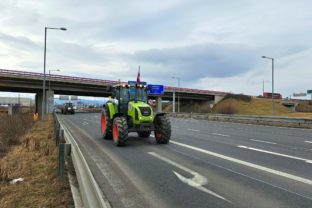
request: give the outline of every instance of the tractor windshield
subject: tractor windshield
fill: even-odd
[[[129,89],[130,100],[135,100],[140,101],[147,102],[147,93],[145,88],[141,88],[131,87]],[[138,97],[137,98],[137,99],[134,98]]]

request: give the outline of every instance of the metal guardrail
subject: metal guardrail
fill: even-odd
[[[277,126],[295,127],[300,128],[312,128],[312,118],[295,118],[285,117],[265,116],[243,115],[230,115],[222,114],[200,113],[169,113],[169,115],[173,117],[186,118],[201,119],[205,120],[220,121],[237,122],[242,123],[259,124]]]
[[[89,208],[109,208],[110,206],[104,200],[100,189],[92,174],[90,169],[79,147],[74,138],[70,132],[60,119],[56,113],[54,113],[55,125],[59,127],[59,130],[56,132],[61,132],[63,129],[64,138],[67,143],[71,144],[71,156],[74,166],[77,178],[82,199],[84,207]]]
[[[120,83],[117,81],[88,78],[69,76],[50,74],[46,74],[47,79],[51,78],[51,81],[74,81],[84,83],[99,84],[108,85],[112,85]],[[190,93],[193,94],[207,94],[224,96],[228,93],[224,92],[216,91],[205,90],[186,88],[181,88],[175,87],[165,86],[165,91],[172,92]],[[16,75],[20,77],[35,78],[39,79],[37,78],[43,79],[43,73],[31,72],[22,71],[14,70],[0,69],[0,74],[7,75]]]

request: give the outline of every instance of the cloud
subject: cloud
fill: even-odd
[[[0,32],[0,38],[1,42],[5,43],[5,44],[9,45],[13,48],[17,48],[22,49],[26,51],[37,50],[42,49],[42,46],[28,38],[24,36],[15,36],[7,34]]]
[[[185,80],[194,80],[204,77],[218,77],[218,78],[235,76],[246,72],[250,70],[254,67],[254,58],[252,55],[253,50],[240,45],[226,45],[204,44],[202,45],[194,45],[182,47],[163,49],[154,49],[142,51],[138,51],[133,54],[132,58],[138,62],[136,63],[148,64],[151,70],[155,69],[154,74],[159,73],[159,68],[163,68],[168,76],[168,74],[179,76]]]
[[[130,80],[135,78],[139,64],[141,66],[141,78],[149,82],[170,85],[176,85],[176,81],[170,78],[175,75],[181,78],[182,86],[189,87],[219,89],[258,94],[261,87],[261,79],[270,80],[270,61],[259,58],[264,55],[276,58],[276,71],[277,75],[276,86],[278,91],[287,94],[307,88],[309,81],[312,55],[311,50],[312,17],[310,9],[312,5],[312,1],[286,1],[278,0],[274,1],[264,0],[260,2],[244,0],[234,1],[190,0],[150,1],[134,0],[130,1],[118,0],[91,0],[87,2],[83,0],[54,1],[16,0],[0,1],[2,15],[0,19],[0,56],[1,68],[11,68],[42,72],[43,63],[43,53],[44,27],[68,27],[67,32],[53,31],[48,31],[47,64],[47,69],[60,69],[65,73],[97,78],[117,80]]]

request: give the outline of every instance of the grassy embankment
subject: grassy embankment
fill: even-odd
[[[9,142],[6,148],[6,154],[0,160],[0,207],[12,208],[19,207],[74,207],[70,189],[67,177],[63,180],[59,180],[57,176],[57,157],[58,153],[54,138],[53,126],[53,122],[51,118],[44,122],[38,121],[32,127],[27,129],[28,122],[31,127],[31,116],[25,116],[23,122],[19,122],[17,116],[15,122],[9,123],[7,117],[1,117],[0,129],[11,128],[10,132],[6,133],[2,133],[0,142],[9,141],[13,141],[12,138],[15,138],[13,143]],[[9,181],[21,177],[25,181],[15,184],[10,184]],[[22,136],[21,135],[23,132],[16,134],[21,129],[28,132]],[[7,139],[8,135],[11,139]]]
[[[251,115],[255,115],[272,116],[272,99],[260,98],[240,99],[243,97],[239,96],[236,98],[228,98],[221,101],[217,104],[211,109],[208,103],[199,103],[189,104],[181,103],[180,112],[206,113],[215,113],[230,114]],[[282,100],[275,100],[274,105],[275,103],[275,115],[278,116],[299,117],[312,118],[312,113],[304,112],[293,112],[288,108],[282,105]],[[167,105],[164,109],[165,112],[172,112],[172,105]]]
[[[272,114],[272,101],[271,99],[259,98],[252,98],[249,102],[241,100],[230,98],[231,99],[226,99],[217,104],[213,110],[213,112],[217,113],[223,110],[220,109],[229,108],[230,105],[232,109],[233,107],[233,113],[235,114],[250,115],[264,115],[271,116]],[[288,108],[283,105],[281,100],[275,100],[274,104],[275,106],[275,115],[278,116],[299,117],[303,117],[312,118],[312,113],[302,112],[293,112]]]

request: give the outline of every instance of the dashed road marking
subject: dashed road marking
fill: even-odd
[[[290,174],[280,171],[255,164],[241,160],[227,156],[217,153],[203,149],[189,145],[182,143],[174,141],[170,141],[170,143],[171,143],[190,149],[206,154],[216,157],[226,160],[242,165],[249,167],[250,167],[266,172],[280,176],[293,180],[303,183],[307,184],[308,185],[312,185],[312,180],[311,180],[294,175]]]
[[[261,140],[251,139],[249,140],[262,143],[272,144],[276,144],[278,143],[272,142]]]
[[[307,143],[312,143],[312,141],[303,141]]]
[[[250,147],[246,146],[238,145],[237,147],[250,150],[261,152],[274,155],[285,157],[298,160],[305,161],[307,163],[312,163],[312,160],[302,158],[288,155],[274,152],[269,151],[255,148]]]
[[[187,129],[187,130],[195,132],[200,132],[200,130],[194,129]]]
[[[231,137],[229,135],[217,133],[212,133],[212,135],[220,136],[227,137]]]

